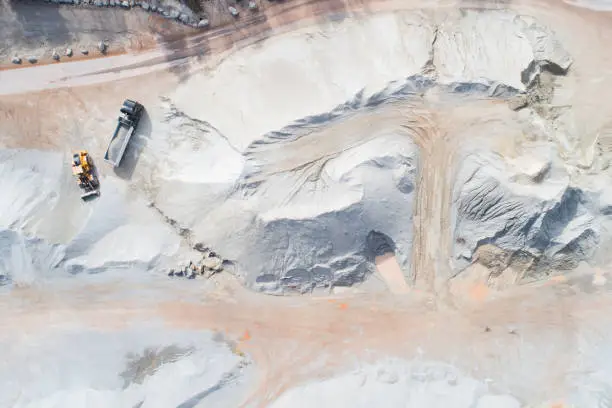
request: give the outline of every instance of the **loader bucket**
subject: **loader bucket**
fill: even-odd
[[[89,201],[99,196],[99,191],[95,190],[94,191],[90,191],[82,194],[80,198],[84,201]]]

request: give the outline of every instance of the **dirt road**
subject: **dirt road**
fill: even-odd
[[[110,56],[103,58],[85,59],[75,62],[66,62],[15,69],[15,65],[6,65],[0,71],[0,95],[6,95],[48,89],[100,83],[139,76],[164,70],[179,71],[186,75],[189,71],[202,69],[201,62],[205,59],[207,68],[212,68],[224,58],[227,53],[245,46],[263,41],[273,35],[315,24],[329,24],[349,18],[376,12],[413,9],[441,10],[447,8],[476,6],[480,8],[498,8],[496,3],[456,1],[435,1],[424,3],[418,0],[407,2],[395,0],[295,0],[267,6],[260,14],[242,17],[232,24],[201,33],[191,33],[184,30],[170,30],[149,40],[144,40],[128,54]],[[517,3],[516,7],[542,9],[549,0],[541,0],[537,2]]]
[[[599,289],[591,283],[589,276],[577,276],[566,281],[550,281],[495,299],[467,299],[460,309],[448,309],[427,295],[415,293],[401,296],[355,296],[339,298],[287,298],[265,297],[248,292],[229,280],[219,280],[217,290],[202,297],[202,286],[160,282],[143,285],[137,289],[142,295],[136,301],[117,294],[123,291],[126,295],[135,290],[113,284],[78,286],[53,293],[32,289],[17,290],[5,297],[0,319],[3,337],[12,338],[18,328],[21,336],[41,336],[48,330],[59,331],[85,327],[111,332],[133,325],[162,320],[169,330],[184,329],[209,330],[220,332],[238,341],[238,347],[253,357],[261,376],[245,406],[265,406],[284,391],[314,377],[321,378],[361,362],[374,361],[381,357],[396,356],[401,358],[452,361],[457,367],[480,378],[493,378],[495,388],[532,401],[563,400],[571,386],[571,379],[562,373],[595,369],[588,357],[602,351],[601,339],[611,337],[605,321],[610,319],[600,313],[612,306],[604,288]]]

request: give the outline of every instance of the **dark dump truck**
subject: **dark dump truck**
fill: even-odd
[[[114,167],[118,167],[125,152],[128,144],[141,118],[144,108],[139,102],[127,99],[123,103],[123,105],[119,111],[123,114],[118,117],[118,121],[117,126],[110,141],[103,159]]]

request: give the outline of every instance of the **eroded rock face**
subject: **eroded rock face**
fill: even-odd
[[[520,262],[527,266],[523,277],[535,277],[546,271],[574,269],[580,262],[592,258],[598,244],[599,230],[590,196],[578,187],[571,185],[569,175],[552,156],[535,156],[531,154],[509,161],[500,156],[482,152],[467,157],[457,178],[454,205],[456,216],[454,234],[454,261],[457,272],[474,260],[488,267],[493,274],[500,273],[514,262]]]

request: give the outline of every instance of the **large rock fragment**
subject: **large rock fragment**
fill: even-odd
[[[554,32],[548,28],[539,24],[535,19],[527,16],[520,16],[509,10],[497,10],[484,13],[476,10],[465,10],[454,18],[447,19],[439,26],[435,42],[432,63],[438,74],[440,82],[479,81],[482,77],[501,82],[519,90],[524,90],[531,85],[543,71],[548,71],[556,75],[566,74],[572,63],[572,58],[556,38]]]
[[[549,28],[538,23],[535,18],[528,16],[517,16],[516,21],[521,27],[532,47],[533,51],[534,61],[545,63],[551,66],[553,73],[562,74],[566,73],[573,62],[573,59],[556,37],[553,31]]]

